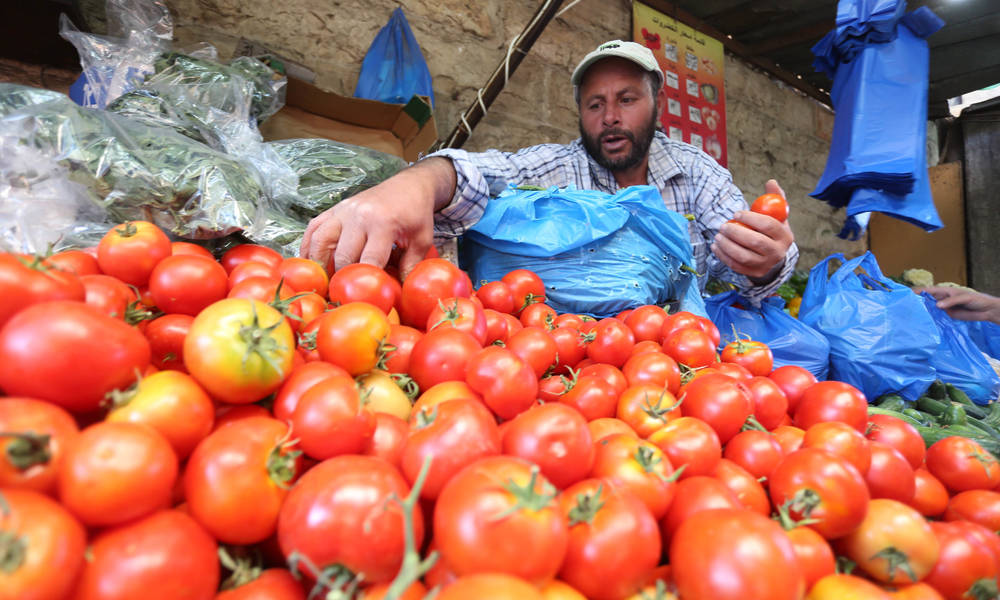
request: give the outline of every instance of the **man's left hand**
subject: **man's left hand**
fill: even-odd
[[[780,222],[773,218],[765,215],[755,213],[748,211],[735,212],[732,221],[722,224],[711,248],[714,254],[735,272],[746,275],[753,283],[760,285],[772,281],[782,269],[787,251],[794,241],[794,235],[787,222]],[[785,196],[775,180],[769,180],[765,191]]]

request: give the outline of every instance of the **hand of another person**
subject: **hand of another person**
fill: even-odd
[[[794,241],[794,236],[787,222],[782,222],[768,216],[752,212],[748,210],[735,213],[732,220],[722,225],[711,247],[716,256],[734,271],[748,276],[754,283],[761,284],[769,282],[781,271],[787,251]],[[775,193],[784,197],[784,193],[776,181],[772,179],[766,183],[765,189],[766,193]]]
[[[939,286],[914,288],[915,292],[927,292],[937,300],[937,306],[955,319],[974,321],[990,321],[1000,324],[1000,298],[962,288]]]

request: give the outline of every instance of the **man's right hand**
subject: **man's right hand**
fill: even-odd
[[[433,242],[433,213],[451,201],[455,186],[455,173],[449,159],[436,158],[422,161],[378,185],[343,201],[312,219],[307,227],[300,249],[301,256],[315,260],[332,272],[352,263],[361,262],[383,267],[388,263],[394,245],[403,250],[399,263],[400,274],[404,277],[426,254]]]

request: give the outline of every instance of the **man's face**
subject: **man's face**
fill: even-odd
[[[582,79],[580,87],[580,132],[586,150],[598,163],[613,172],[626,170],[638,165],[645,159],[655,132],[659,114],[657,100],[643,71],[631,61],[618,58],[609,58],[600,61],[589,68]]]

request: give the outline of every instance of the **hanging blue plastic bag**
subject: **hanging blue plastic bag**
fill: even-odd
[[[393,12],[387,24],[379,31],[364,58],[354,96],[360,98],[372,99],[388,103],[405,104],[415,95],[428,96],[433,107],[434,101],[432,79],[426,62],[401,8],[397,7]]]
[[[938,379],[954,385],[967,394],[972,401],[981,404],[986,404],[996,399],[1000,390],[1000,378],[971,338],[960,322],[953,319],[943,310],[938,308],[935,299],[925,292],[921,294],[926,308],[940,332],[941,341],[932,357],[932,365],[936,370]]]
[[[1000,360],[1000,325],[987,321],[955,321],[963,326],[970,338],[980,351],[997,360]]]
[[[812,268],[800,308],[798,319],[825,335],[830,344],[830,379],[846,382],[858,388],[871,400],[888,393],[897,393],[908,400],[916,400],[937,377],[931,363],[940,341],[939,329],[924,306],[923,301],[908,288],[884,277],[873,254],[867,253],[845,262],[842,254],[831,255]],[[829,262],[837,260],[843,263],[832,275],[828,274]]]
[[[597,191],[552,187],[545,190],[521,190],[511,187],[487,203],[483,216],[464,236],[460,261],[474,282],[499,280],[508,272],[521,268],[533,270],[545,283],[547,303],[559,312],[586,314],[602,318],[639,305],[677,303],[679,309],[705,316],[704,305],[691,267],[694,263],[687,222],[683,216],[665,208],[659,190],[650,186],[632,186],[612,195]]]
[[[779,297],[769,297],[763,300],[759,308],[755,308],[736,291],[728,291],[705,299],[705,306],[709,317],[720,330],[720,349],[735,339],[733,332],[734,327],[738,335],[767,344],[772,352],[775,368],[787,365],[795,365],[808,369],[818,380],[825,380],[828,374],[830,345],[825,336],[784,311],[784,301]]]

